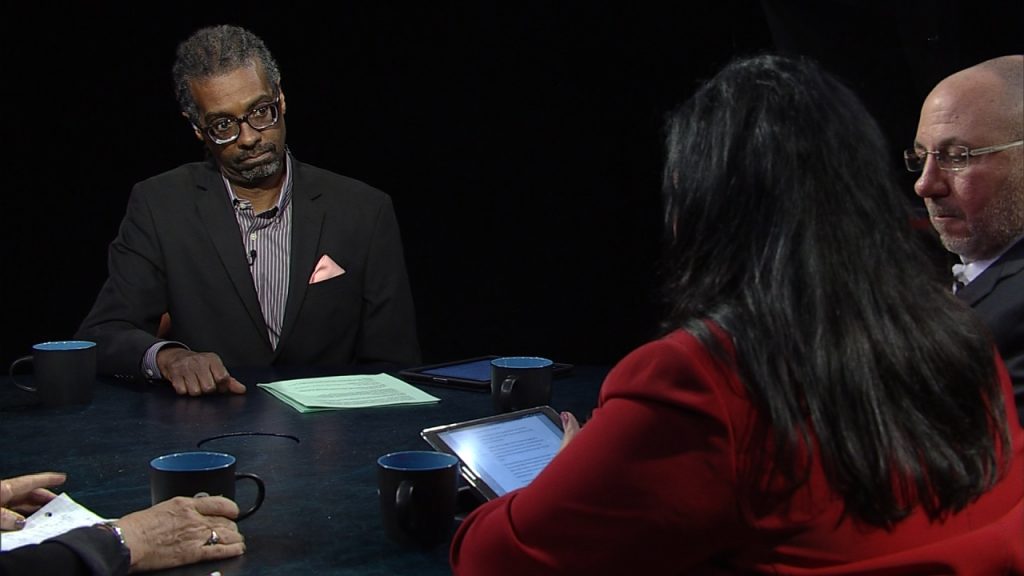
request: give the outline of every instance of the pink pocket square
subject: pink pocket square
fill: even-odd
[[[309,280],[309,284],[313,284],[325,281],[345,273],[345,270],[338,265],[335,261],[325,254],[320,259],[316,265],[314,270]]]

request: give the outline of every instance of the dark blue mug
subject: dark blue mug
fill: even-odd
[[[550,404],[553,369],[553,361],[546,358],[527,356],[508,356],[491,360],[491,394],[494,411],[500,413],[515,411]]]
[[[179,496],[193,497],[222,496],[235,501],[236,481],[244,478],[253,481],[258,489],[255,503],[247,509],[239,511],[238,521],[244,519],[259,509],[265,499],[265,487],[262,479],[255,474],[247,473],[236,473],[236,457],[226,453],[202,451],[193,451],[168,454],[153,459],[150,463],[151,503],[155,504]]]
[[[458,482],[458,458],[449,454],[429,451],[404,451],[387,454],[378,458],[378,491],[383,525],[388,536],[399,544],[430,548],[447,541],[450,537],[456,510]]]
[[[10,378],[19,388],[35,394],[45,406],[61,406],[73,404],[86,404],[91,403],[96,376],[96,344],[89,341],[72,340],[45,342],[33,345],[33,354],[15,360],[11,365],[9,371]],[[34,386],[18,382],[16,374],[18,365],[32,364]]]

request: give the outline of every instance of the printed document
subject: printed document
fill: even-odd
[[[326,410],[409,404],[423,404],[437,402],[441,400],[401,380],[386,374],[368,375],[334,376],[289,380],[267,383],[256,384],[301,413]]]

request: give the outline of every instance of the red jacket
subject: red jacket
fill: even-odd
[[[787,513],[774,508],[757,517],[746,512],[757,507],[757,502],[744,502],[738,479],[750,456],[741,449],[756,419],[752,404],[735,374],[724,370],[695,338],[681,331],[633,351],[610,373],[602,388],[599,406],[578,435],[529,486],[481,506],[463,522],[453,540],[450,559],[455,575],[633,575],[749,573],[817,574],[1024,574],[1024,430],[1019,427],[1009,379],[1001,360],[998,370],[1011,429],[1012,461],[1000,483],[967,508],[942,522],[930,523],[920,507],[890,532],[842,519],[843,500],[829,489],[818,459],[812,467],[809,480],[789,499]]]

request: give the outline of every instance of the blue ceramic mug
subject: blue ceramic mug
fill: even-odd
[[[378,458],[378,489],[382,519],[385,530],[389,537],[400,544],[429,548],[447,541],[450,536],[456,510],[458,481],[458,458],[452,455],[434,451],[404,451],[387,454]]]
[[[495,413],[502,413],[550,404],[553,367],[553,361],[546,358],[527,356],[508,356],[491,360],[491,395]]]
[[[256,502],[247,509],[240,510],[238,520],[244,519],[259,509],[265,499],[265,488],[263,480],[255,474],[247,473],[236,473],[236,457],[226,453],[203,451],[194,451],[168,454],[153,459],[150,464],[151,503],[155,504],[179,496],[193,497],[220,496],[235,500],[236,482],[241,479],[253,480],[257,488]]]
[[[92,400],[96,374],[96,344],[89,341],[72,340],[44,342],[33,345],[33,354],[16,359],[11,365],[9,371],[10,378],[19,388],[35,394],[45,406],[61,406],[75,404],[88,404]],[[33,374],[32,385],[17,381],[18,366],[31,364]]]

